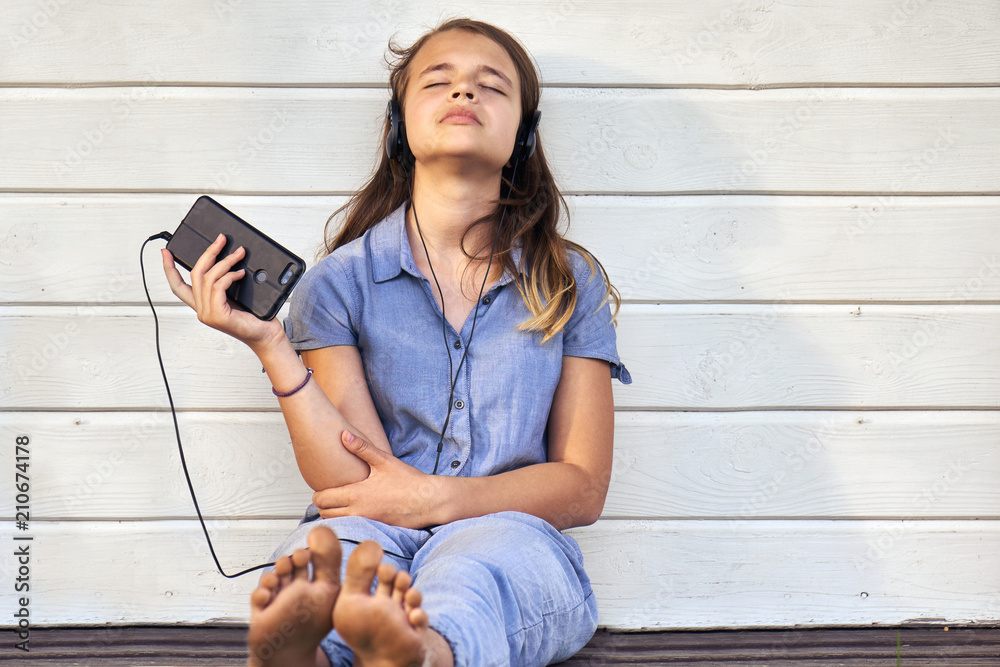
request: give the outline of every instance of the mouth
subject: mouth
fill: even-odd
[[[444,116],[441,122],[449,122],[461,124],[480,124],[478,118],[474,112],[465,107],[452,107]]]

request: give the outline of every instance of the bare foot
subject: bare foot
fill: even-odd
[[[340,589],[341,546],[334,532],[325,526],[318,526],[311,531],[308,537],[309,550],[301,549],[276,561],[273,571],[262,575],[258,588],[251,594],[251,620],[248,638],[250,667],[279,667],[315,666],[317,661],[317,649],[320,642],[332,629],[332,611]],[[313,579],[309,579],[308,566],[311,561],[313,566]]]
[[[339,634],[355,653],[355,664],[367,667],[406,667],[423,664],[427,652],[425,645],[429,622],[426,612],[421,608],[421,594],[410,586],[412,580],[409,575],[386,563],[380,564],[383,553],[381,548],[376,542],[366,541],[357,547],[348,559],[345,579],[334,608],[334,623]],[[376,571],[380,578],[373,596],[370,591]]]

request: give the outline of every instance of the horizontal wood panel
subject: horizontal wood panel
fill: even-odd
[[[666,197],[569,196],[572,213],[567,235],[597,254],[624,299],[662,301],[734,301],[915,300],[971,303],[1000,300],[1000,200],[995,197],[826,197],[718,195]],[[196,197],[188,194],[132,195],[6,195],[0,195],[0,302],[117,304],[143,301],[137,255],[143,239],[161,230],[173,231]],[[342,197],[219,196],[220,201],[304,258],[311,267],[328,216],[347,200]],[[155,302],[173,301],[160,267],[158,249],[165,244],[158,240],[146,249],[146,267],[151,294]]]
[[[627,386],[614,383],[616,406],[648,409],[822,407],[1000,408],[1000,306],[804,305],[776,303],[717,306],[629,304],[621,308],[617,332],[619,353],[635,382]],[[0,361],[0,398],[7,409],[105,409],[169,407],[155,355],[153,322],[148,306],[111,307],[85,305],[62,307],[32,306],[0,308],[0,327],[5,345]],[[182,305],[158,308],[163,356],[176,406],[187,409],[273,409],[277,406],[256,357],[240,342],[199,323],[191,310]],[[472,351],[466,363],[490,362],[490,350]]]
[[[993,412],[792,412],[690,413],[617,412],[615,452],[610,491],[603,514],[605,518],[648,517],[698,518],[726,517],[737,523],[779,517],[1000,517],[1000,414]],[[18,435],[30,438],[31,519],[196,518],[181,466],[169,413],[84,413],[0,412],[0,438],[12,444]],[[235,518],[300,518],[310,500],[312,492],[300,477],[280,413],[183,413],[178,416],[186,459],[202,512],[211,524]],[[0,498],[0,515],[7,521],[14,519],[14,494]],[[11,471],[16,455],[13,446],[0,449],[0,464]]]
[[[383,54],[390,38],[409,44],[423,29],[456,12],[498,24],[518,36],[537,60],[545,83],[588,85],[723,85],[754,86],[803,82],[956,83],[997,82],[1000,17],[992,0],[859,0],[777,3],[758,0],[712,0],[695,4],[678,0],[615,0],[598,3],[564,0],[538,2],[481,0],[463,4],[460,11],[443,2],[390,0],[362,2],[203,2],[187,0],[166,5],[150,0],[121,5],[92,1],[23,2],[11,2],[0,35],[0,81],[11,83],[74,83],[161,80],[167,82],[385,85]]]
[[[1000,370],[1000,350],[993,334],[1000,325],[1000,310],[995,306],[799,306],[776,303],[713,308],[691,305],[662,306],[636,305],[623,310],[618,329],[618,345],[624,362],[635,370],[631,387],[614,387],[618,406],[719,408],[808,407],[997,407],[1000,403],[1000,383],[993,379]]]
[[[553,89],[545,92],[541,133],[561,186],[568,192],[591,193],[762,192],[995,193],[1000,150],[1000,89],[829,89],[703,90]],[[0,88],[0,191],[103,190],[271,193],[347,193],[361,186],[379,150],[377,134],[383,120],[386,97],[383,91],[356,89],[146,88]]]
[[[910,622],[963,623],[1000,622],[1000,528],[995,521],[928,521],[908,522],[866,521],[781,521],[738,524],[715,521],[605,521],[571,533],[579,540],[598,601],[601,626],[613,628],[684,628],[893,624]],[[158,522],[35,522],[31,526],[32,620],[37,625],[110,623],[247,622],[248,597],[257,580],[254,574],[228,581],[215,572],[196,521]],[[294,521],[241,521],[217,530],[215,540],[220,559],[231,572],[263,560],[294,526]],[[6,580],[10,581],[13,553],[6,549],[0,559]]]
[[[602,625],[614,628],[638,628],[882,624],[913,622],[958,622],[962,619],[995,622],[1000,616],[1000,575],[993,559],[1000,558],[1000,533],[995,522],[922,521],[918,522],[771,522],[735,527],[714,522],[604,522],[578,532],[599,604]]]
[[[995,412],[791,412],[684,413],[616,412],[616,445],[611,487],[604,511],[604,517],[731,517],[737,522],[774,517],[1000,517],[1000,415]]]

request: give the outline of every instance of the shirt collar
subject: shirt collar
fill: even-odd
[[[418,278],[424,278],[414,261],[406,232],[405,222],[406,202],[371,229],[371,251],[374,282],[379,283],[395,278],[403,270]],[[522,248],[515,246],[512,250],[512,256],[515,266],[519,266]],[[506,270],[504,275],[497,284],[504,285],[512,281],[516,276]]]

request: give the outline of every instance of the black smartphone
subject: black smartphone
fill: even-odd
[[[179,226],[166,246],[176,261],[189,271],[220,233],[225,234],[226,244],[215,260],[219,261],[241,246],[247,250],[244,258],[235,264],[232,270],[246,269],[244,277],[234,282],[227,291],[227,296],[233,304],[263,320],[270,320],[276,315],[306,268],[304,261],[208,196],[201,196],[196,201]]]

